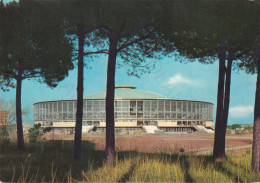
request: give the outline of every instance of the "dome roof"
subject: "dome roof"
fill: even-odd
[[[135,89],[137,88],[135,86],[127,85],[118,85],[116,86],[115,87],[115,99],[170,99],[160,94],[159,94],[147,91]],[[106,97],[106,91],[99,91],[87,95],[83,98],[85,99],[105,99]]]

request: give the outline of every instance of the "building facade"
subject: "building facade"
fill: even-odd
[[[170,99],[161,95],[147,91],[138,90],[133,86],[115,86],[115,123],[116,131],[120,131],[120,129],[125,129],[132,130],[139,129],[143,126],[153,125],[164,131],[192,131],[194,127],[198,125],[207,127],[211,127],[213,122],[213,104],[208,102],[185,100],[178,100]],[[76,100],[61,100],[57,101],[53,101],[39,102],[34,104],[34,123],[41,123],[43,128],[64,128],[72,130],[75,126],[76,114]],[[105,103],[106,91],[100,91],[88,95],[84,97],[83,106],[83,126],[95,126],[97,130],[104,131],[106,125],[105,120]]]
[[[8,126],[8,111],[0,111],[0,126]]]

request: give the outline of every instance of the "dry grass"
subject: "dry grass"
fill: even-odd
[[[250,151],[240,155],[228,155],[226,159],[220,160],[214,160],[210,155],[197,155],[181,153],[175,154],[167,154],[163,152],[168,150],[161,148],[155,149],[153,153],[138,152],[133,149],[132,151],[118,151],[116,154],[114,167],[108,167],[103,163],[104,159],[104,151],[100,150],[96,150],[94,144],[88,141],[83,141],[83,151],[81,163],[73,161],[73,141],[55,140],[57,141],[46,141],[34,145],[26,144],[26,151],[22,152],[16,151],[16,145],[13,141],[11,144],[0,144],[0,180],[6,182],[254,182],[260,181],[260,175],[251,171],[250,167],[251,155]]]

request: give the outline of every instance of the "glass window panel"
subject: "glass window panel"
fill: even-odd
[[[122,107],[129,107],[130,106],[129,101],[122,101]]]
[[[143,101],[137,101],[137,111],[142,112],[143,110]]]
[[[83,99],[83,113],[87,111],[87,101],[84,101]],[[73,109],[76,110],[76,109],[77,108]],[[76,103],[76,105],[77,105],[77,104]]]
[[[182,119],[182,114],[178,113],[177,115],[177,119]]]
[[[192,112],[195,113],[196,111],[196,103],[194,101],[192,104]]]
[[[196,114],[196,119],[200,119],[200,118],[199,114]]]
[[[90,100],[88,101],[87,102],[87,111],[92,111],[92,106],[93,108],[92,101]]]
[[[151,108],[150,101],[144,101],[144,111],[146,112],[150,112]]]
[[[115,107],[117,107],[121,108],[121,101],[115,101]]]
[[[162,111],[163,113],[164,109],[164,101],[159,101],[158,104],[158,111]]]
[[[62,102],[58,102],[58,111],[61,112],[62,112]]]
[[[65,102],[67,101],[63,102],[63,112],[65,113],[66,112],[67,114],[67,102]]]
[[[158,113],[158,117],[162,119],[164,119],[164,113]]]
[[[48,103],[47,102],[45,106],[47,115],[49,112],[49,110],[47,109],[49,109],[48,105],[50,104]]]
[[[87,118],[93,118],[93,113],[91,112],[87,112]]]
[[[92,108],[94,112],[98,111],[100,106],[99,103],[99,101],[93,101],[92,104],[93,105]]]
[[[123,112],[122,115],[123,118],[129,118],[129,113],[125,112]]]
[[[74,110],[76,113],[77,105],[77,101],[72,102],[74,103]],[[86,101],[83,102],[86,103]]]
[[[192,120],[195,119],[195,113],[191,113],[191,118]]]
[[[130,118],[133,118],[131,119],[136,118],[136,113],[130,113]]]
[[[93,116],[93,118],[97,119],[101,117],[100,116],[98,112],[95,112]]]
[[[176,101],[171,101],[171,111],[176,112]]]
[[[121,111],[129,112],[130,110],[130,108],[128,107],[124,107],[120,109],[122,110]]]
[[[143,113],[137,113],[137,118],[143,118]]]
[[[106,113],[105,112],[101,112],[101,118],[106,118],[106,115],[105,117]]]
[[[53,109],[52,106],[53,103],[51,103],[53,102],[49,103],[49,113],[50,113],[54,112],[51,110]]]
[[[183,112],[187,112],[187,102],[183,102]]]
[[[149,113],[144,113],[144,118],[148,119],[151,118],[151,114]]]
[[[152,112],[151,114],[151,118],[157,118],[157,110],[156,112]]]
[[[63,113],[63,119],[67,119],[67,113]]]
[[[166,112],[170,111],[170,101],[165,101],[165,111],[168,111]]]
[[[73,110],[73,102],[71,101],[67,103],[69,103],[69,112],[71,112],[72,114]]]
[[[172,119],[176,119],[176,113],[171,113],[171,117]]]
[[[187,114],[185,113],[182,114],[182,119],[187,119]]]
[[[182,102],[177,102],[177,112],[182,112]]]
[[[54,111],[56,114],[57,110],[57,102],[54,102],[53,105]]]
[[[191,119],[191,113],[187,113],[187,119]]]
[[[136,110],[136,101],[130,101],[130,111],[135,112]]]
[[[157,112],[157,101],[152,101],[151,104],[151,111],[153,112]]]
[[[47,104],[49,103],[45,103],[44,105],[43,103],[44,113],[42,114],[46,114],[47,112]]]
[[[210,120],[210,104],[208,104],[207,113],[207,120]]]
[[[191,102],[187,102],[188,106],[188,112],[191,112],[192,104]]]

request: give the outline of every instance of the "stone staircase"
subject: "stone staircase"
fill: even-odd
[[[146,126],[142,126],[142,127],[146,133],[155,133],[160,131],[157,126],[151,125],[144,125]]]
[[[211,129],[208,129],[203,126],[198,125],[193,127],[198,131],[203,131],[209,133],[215,133],[215,131]]]
[[[91,126],[82,126],[82,133],[88,133],[93,130],[95,126],[93,125]]]

